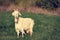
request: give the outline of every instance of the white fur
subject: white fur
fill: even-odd
[[[19,17],[18,23],[15,23],[15,27],[16,33],[17,31],[17,35],[19,38],[19,33],[22,32],[22,36],[23,37],[25,35],[23,35],[25,32],[24,31],[25,29],[27,33],[30,33],[30,37],[31,36],[33,32],[34,20],[30,18],[25,18]],[[15,18],[15,22],[17,21],[16,16],[17,18],[19,14],[22,15],[18,12],[20,11],[15,10],[12,14]]]

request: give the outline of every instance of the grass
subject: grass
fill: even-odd
[[[17,36],[14,28],[14,19],[12,15],[10,14],[13,12],[0,12],[0,40],[60,40],[60,16],[56,16],[48,15],[40,14],[36,14],[32,13],[22,12],[22,16],[20,17],[25,17],[23,18],[27,17],[31,18],[35,20],[35,23],[33,31],[34,31],[32,36],[30,38],[30,36],[26,34],[24,38],[21,37],[21,34],[19,38],[15,37]]]

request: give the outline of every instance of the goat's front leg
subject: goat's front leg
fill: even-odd
[[[17,31],[17,38],[19,38],[19,31]]]

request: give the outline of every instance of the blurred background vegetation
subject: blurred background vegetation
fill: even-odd
[[[18,6],[23,6],[24,7],[31,6],[35,6],[47,9],[54,9],[58,7],[60,7],[60,0],[0,0],[0,6],[10,6],[8,5],[14,4]]]

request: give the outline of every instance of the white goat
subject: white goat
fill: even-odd
[[[15,29],[17,33],[18,38],[19,37],[19,33],[22,32],[22,37],[25,36],[23,34],[25,33],[24,31],[25,29],[28,34],[29,32],[31,37],[32,36],[34,23],[34,20],[30,18],[24,18],[17,16],[22,14],[17,10],[13,10],[15,11],[11,14],[15,17]]]

